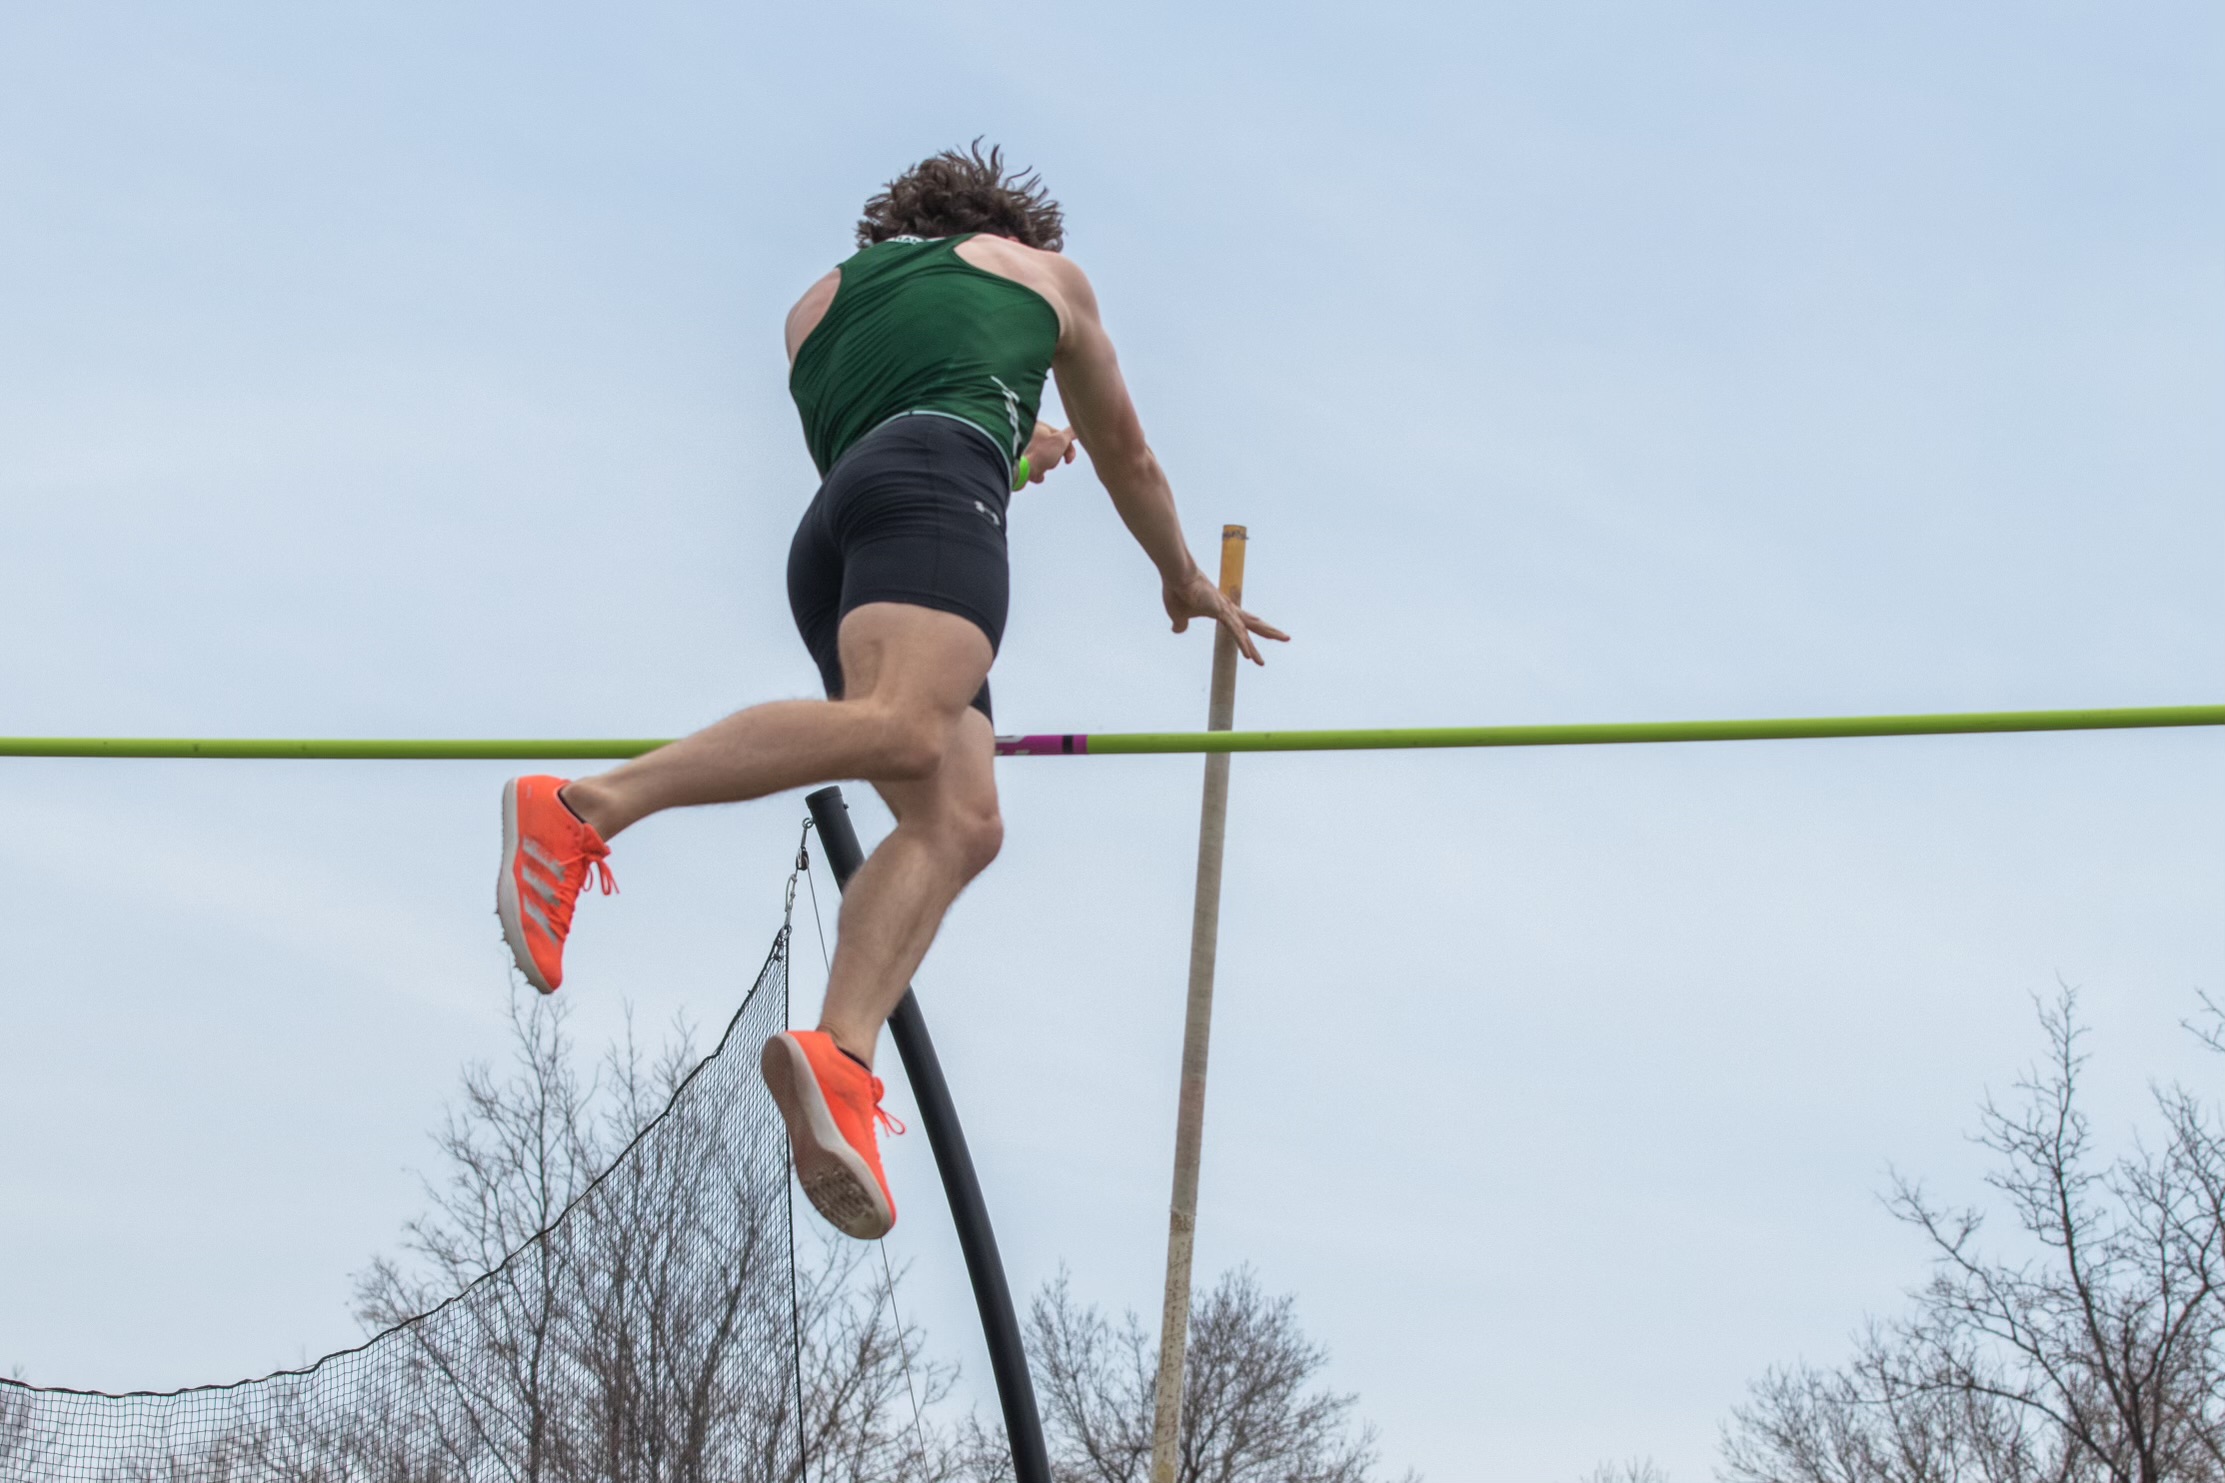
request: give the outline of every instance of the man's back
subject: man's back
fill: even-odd
[[[1059,312],[1038,291],[1002,273],[975,264],[963,250],[977,239],[964,236],[942,239],[899,237],[864,248],[836,270],[836,289],[794,353],[790,381],[812,456],[823,475],[860,438],[893,417],[917,412],[952,417],[976,427],[998,446],[1009,471],[1033,432],[1040,394],[1060,338]]]

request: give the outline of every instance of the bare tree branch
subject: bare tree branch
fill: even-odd
[[[2225,1140],[2209,1107],[2184,1088],[2154,1088],[2163,1141],[2102,1161],[2080,1098],[2085,1057],[2075,991],[2067,987],[2037,1012],[2048,1052],[2016,1082],[2011,1102],[1985,1101],[1977,1141],[1997,1160],[1986,1180],[2016,1221],[2019,1254],[1986,1247],[1981,1214],[1937,1206],[1915,1183],[1896,1176],[1887,1204],[1930,1248],[1934,1269],[1906,1317],[1865,1330],[1853,1360],[1836,1370],[1775,1371],[1758,1382],[1723,1434],[1724,1478],[1739,1483],[2216,1483],[2225,1475]],[[2225,1053],[2225,1018],[2206,999],[2212,1024],[2192,1030]]]
[[[1291,1297],[1266,1295],[1248,1269],[1228,1273],[1193,1305],[1177,1468],[1178,1483],[1373,1483],[1378,1456],[1374,1431],[1353,1423],[1354,1398],[1315,1385],[1328,1356],[1298,1328]],[[1131,1312],[1117,1331],[1096,1308],[1076,1304],[1064,1273],[1037,1296],[1029,1318],[1031,1355],[1057,1483],[1141,1483],[1149,1474],[1157,1345]]]

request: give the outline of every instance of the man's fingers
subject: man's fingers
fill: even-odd
[[[1227,605],[1222,621],[1229,627],[1244,654],[1256,664],[1264,666],[1264,659],[1250,636],[1254,634],[1271,639],[1288,642],[1288,634],[1232,603]]]
[[[1265,622],[1247,611],[1238,609],[1245,625],[1251,632],[1270,639],[1287,642],[1290,638],[1287,633]]]
[[[1264,663],[1246,628],[1242,611],[1229,604],[1219,616],[1220,623],[1231,635],[1242,654],[1256,664]]]
[[[1289,635],[1245,610],[1214,588],[1201,581],[1186,594],[1178,597],[1170,591],[1167,601],[1173,632],[1185,633],[1192,617],[1209,617],[1227,631],[1243,656],[1256,664],[1264,666],[1264,659],[1253,639],[1253,635],[1288,642]]]

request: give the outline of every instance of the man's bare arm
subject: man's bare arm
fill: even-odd
[[[1080,440],[1126,527],[1161,573],[1164,603],[1176,633],[1185,631],[1191,618],[1209,618],[1227,627],[1245,656],[1262,664],[1253,635],[1286,641],[1287,635],[1237,607],[1197,565],[1184,540],[1169,481],[1148,444],[1086,276],[1068,260],[1054,258],[1065,326],[1052,364],[1062,401]]]

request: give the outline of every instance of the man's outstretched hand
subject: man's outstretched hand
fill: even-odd
[[[1287,642],[1290,636],[1236,605],[1195,563],[1184,544],[1171,493],[1148,447],[1142,447],[1141,465],[1149,474],[1141,492],[1132,489],[1120,477],[1108,477],[1102,464],[1098,469],[1124,522],[1163,574],[1179,565],[1187,571],[1182,578],[1162,581],[1163,602],[1175,633],[1186,632],[1191,619],[1211,619],[1227,629],[1242,655],[1256,664],[1265,664],[1254,637]],[[1074,428],[1061,429],[1039,419],[1027,450],[1031,482],[1039,482],[1052,465],[1071,462],[1082,443]]]
[[[1186,582],[1163,586],[1163,600],[1175,633],[1185,632],[1192,618],[1209,619],[1217,622],[1231,633],[1241,653],[1256,664],[1265,664],[1253,636],[1286,642],[1290,636],[1246,611],[1225,596],[1204,570],[1193,567]]]

